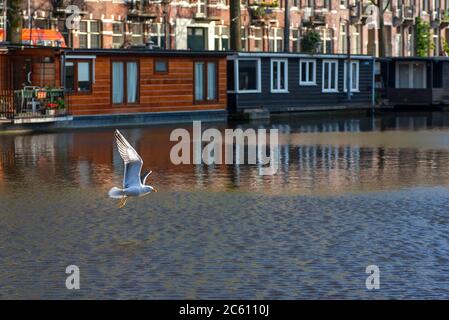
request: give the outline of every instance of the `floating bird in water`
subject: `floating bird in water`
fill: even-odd
[[[141,177],[141,172],[143,161],[136,151],[117,129],[115,132],[115,137],[120,155],[124,162],[124,169],[123,188],[121,189],[114,186],[109,192],[109,197],[113,198],[120,199],[119,208],[123,208],[126,204],[128,197],[138,197],[146,195],[152,192],[157,192],[157,189],[149,185],[145,185],[146,180],[152,172],[152,170]]]

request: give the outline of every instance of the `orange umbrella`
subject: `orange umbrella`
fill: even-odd
[[[34,45],[57,46],[57,40],[60,47],[66,47],[66,44],[64,38],[60,32],[55,30],[49,29],[22,29],[22,42],[27,43]],[[4,30],[0,28],[0,39],[4,41]]]

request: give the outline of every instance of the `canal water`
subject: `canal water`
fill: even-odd
[[[131,199],[124,209],[117,209],[117,201],[107,197],[108,189],[121,184],[123,166],[115,145],[112,129],[83,130],[58,133],[0,134],[0,298],[150,298],[262,299],[355,298],[371,299],[390,298],[449,298],[449,115],[443,113],[413,114],[389,114],[372,117],[358,116],[309,118],[304,115],[272,118],[269,122],[249,124],[208,124],[217,128],[277,128],[280,132],[279,172],[273,176],[260,176],[258,165],[173,165],[170,161],[170,132],[177,127],[184,127],[191,131],[191,124],[121,129],[144,159],[144,168],[154,170],[149,180],[160,192],[138,199]],[[365,285],[367,265],[377,265],[380,270],[380,290],[367,290]],[[77,265],[80,270],[80,290],[66,290],[67,265]]]

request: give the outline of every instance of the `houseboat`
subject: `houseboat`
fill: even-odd
[[[399,107],[404,106],[432,107],[449,105],[449,57],[392,57],[379,59],[380,69],[380,80],[379,86],[383,106]]]
[[[175,50],[177,51],[151,50],[142,48],[120,49],[61,49],[15,48],[9,47],[2,57],[0,69],[3,73],[0,79],[3,88],[0,109],[0,118],[9,119],[14,123],[61,121],[59,112],[64,108],[65,121],[70,116],[70,123],[66,122],[57,126],[73,127],[129,124],[151,122],[174,122],[189,121],[193,119],[210,120],[226,120],[227,93],[226,88],[227,67],[226,52]],[[52,108],[57,109],[56,113],[48,113]]]
[[[271,113],[304,111],[372,108],[374,101],[374,58],[370,56],[356,55],[330,55],[290,53],[258,53],[242,52],[228,57],[228,105],[231,111],[244,113],[254,110],[266,110]],[[348,94],[348,84],[350,89]]]

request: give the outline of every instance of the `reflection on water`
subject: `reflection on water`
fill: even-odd
[[[169,141],[171,126],[122,129],[123,133],[144,159],[144,167],[154,171],[151,183],[161,192],[129,203],[124,211],[117,210],[115,201],[105,196],[111,186],[121,184],[123,165],[116,148],[111,129],[28,135],[0,135],[0,298],[108,297],[113,298],[203,298],[416,297],[449,297],[449,282],[443,278],[447,269],[449,222],[449,116],[440,112],[422,115],[401,114],[378,117],[346,117],[322,119],[298,117],[276,118],[269,123],[234,124],[230,127],[277,128],[280,133],[279,173],[274,176],[260,176],[258,165],[173,165],[170,161],[170,150],[174,143]],[[381,267],[383,290],[374,293],[364,290],[365,266],[375,263]],[[80,265],[84,289],[75,293],[64,290],[65,268],[69,264]],[[230,125],[214,124],[223,131]]]

